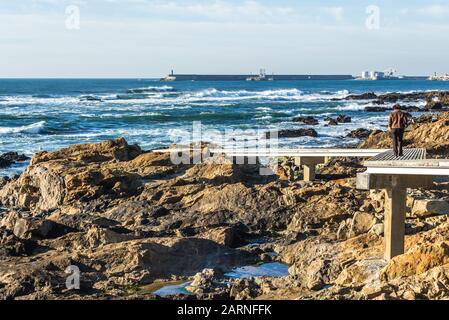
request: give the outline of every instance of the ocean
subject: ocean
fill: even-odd
[[[30,155],[41,150],[53,150],[78,143],[95,142],[124,136],[129,143],[136,143],[145,149],[165,147],[172,143],[186,142],[192,130],[192,123],[200,121],[204,130],[208,130],[208,134],[202,137],[205,141],[222,142],[220,132],[239,129],[244,130],[253,129],[262,132],[278,128],[283,129],[309,127],[291,121],[294,116],[313,115],[321,122],[315,128],[319,135],[317,139],[309,137],[281,139],[281,146],[329,147],[358,143],[356,139],[343,138],[351,131],[358,128],[385,129],[388,113],[368,113],[363,110],[370,102],[334,100],[348,95],[372,91],[377,93],[437,90],[449,90],[449,82],[441,82],[410,80],[390,81],[357,81],[353,80],[333,81],[286,81],[252,82],[241,81],[231,82],[162,82],[152,79],[0,79],[0,153],[14,151]],[[336,116],[342,114],[352,117],[351,123],[328,127],[323,119],[327,116]],[[4,170],[0,174],[20,169],[20,167]],[[417,103],[424,105],[425,101]]]

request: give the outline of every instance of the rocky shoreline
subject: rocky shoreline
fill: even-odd
[[[383,211],[383,193],[359,191],[355,187],[355,174],[364,170],[359,161],[348,159],[334,159],[318,169],[318,182],[301,182],[302,170],[290,159],[281,159],[277,175],[268,177],[258,175],[259,165],[236,165],[229,161],[216,162],[211,159],[195,165],[173,165],[169,155],[146,152],[122,139],[92,144],[77,145],[56,151],[36,153],[24,173],[0,184],[0,299],[163,299],[145,288],[166,283],[190,281],[188,289],[192,294],[165,297],[169,299],[443,299],[449,297],[449,183],[443,179],[435,183],[432,190],[409,190],[407,202],[406,253],[388,262],[382,259]],[[449,113],[442,112],[422,119],[408,128],[405,138],[407,146],[426,148],[432,157],[447,158],[449,150]],[[289,274],[285,276],[225,279],[223,275],[236,267],[281,261],[289,266]],[[389,146],[389,136],[386,132],[360,130],[355,135],[363,139],[360,148],[384,148]],[[70,290],[65,286],[71,265],[80,270],[80,290]],[[297,120],[312,123],[311,119]]]

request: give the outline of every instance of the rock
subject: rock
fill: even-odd
[[[0,228],[0,256],[18,256],[27,255],[31,254],[33,249],[37,247],[36,243],[33,241],[22,239],[15,236],[11,230],[3,229],[5,228]]]
[[[340,123],[351,123],[352,121],[351,117],[344,115],[339,115],[336,119],[337,122]]]
[[[361,128],[354,130],[350,132],[347,136],[347,137],[354,138],[363,139],[361,138],[366,138],[370,135],[372,131],[367,129]]]
[[[428,101],[425,107],[425,109],[430,110],[439,110],[443,109],[443,104],[441,102],[437,101]]]
[[[34,155],[31,162],[31,165],[35,165],[42,162],[57,161],[65,159],[71,162],[93,163],[104,162],[113,160],[118,161],[128,161],[133,159],[142,154],[142,150],[136,145],[129,145],[124,138],[118,138],[120,139],[110,140],[98,143],[90,144],[81,144],[72,146],[53,152],[41,152]]]
[[[368,106],[363,109],[367,112],[385,112],[389,110],[389,108],[383,107],[378,107]]]
[[[45,219],[41,219],[36,217],[28,217],[26,218],[15,212],[11,212],[1,221],[0,225],[13,232],[16,237],[23,239],[50,239],[57,238],[66,234],[75,231],[72,228],[65,226],[53,221]]]
[[[376,219],[373,215],[363,212],[357,212],[354,216],[351,223],[350,232],[350,236],[355,236],[368,232],[376,223]]]
[[[185,289],[196,294],[209,293],[215,290],[214,286],[215,282],[223,277],[223,273],[219,269],[215,268],[216,269],[205,269],[198,273],[193,277],[193,280],[190,285]]]
[[[381,279],[384,281],[388,281],[400,277],[405,277],[420,274],[435,267],[449,263],[449,245],[445,242],[439,242],[434,244],[429,243],[413,248],[404,254],[393,258],[381,273]]]
[[[403,295],[403,297],[406,301],[407,300],[413,301],[416,300],[416,295],[414,291],[410,290],[406,291]]]
[[[0,156],[0,168],[4,168],[8,167],[17,162],[22,162],[31,159],[23,154],[20,155],[16,152],[9,152],[1,155]]]
[[[335,281],[335,284],[341,286],[349,286],[355,283],[363,283],[370,277],[370,273],[366,266],[360,263],[356,263],[343,270]]]
[[[313,129],[310,128],[306,129],[292,129],[282,130],[278,131],[278,137],[281,138],[292,138],[308,136],[311,137],[318,137],[318,133]],[[273,134],[272,132],[267,132],[266,135],[266,139],[270,138]]]
[[[125,234],[121,234],[109,229],[101,228],[97,227],[93,227],[88,230],[85,236],[85,239],[88,243],[88,248],[94,248],[105,245],[110,244],[123,242],[128,241],[133,239],[132,235]]]
[[[351,224],[346,220],[345,220],[340,223],[340,224],[336,234],[338,240],[346,240],[350,234],[351,232]]]
[[[243,245],[245,241],[244,241],[246,233],[248,230],[244,225],[240,224],[240,225],[229,226],[225,227],[219,227],[198,235],[198,237],[211,240],[219,244],[233,248],[236,248]]]
[[[437,121],[437,119],[431,114],[424,114],[417,117],[414,120],[415,123],[432,123]]]
[[[334,119],[330,119],[328,123],[329,126],[336,126],[338,125],[338,121]]]
[[[384,224],[382,223],[377,223],[379,224],[375,224],[370,230],[370,232],[371,232],[377,235],[378,236],[382,236],[384,233]]]
[[[409,112],[420,112],[425,111],[420,108],[421,107],[414,106],[401,106],[401,110]]]
[[[129,160],[141,153],[140,148],[128,145],[124,139],[92,144],[78,145],[50,153],[42,152],[35,155],[32,160],[31,164],[19,178],[7,184],[0,192],[0,201],[7,206],[21,208],[34,211],[42,210],[47,211],[55,209],[64,203],[97,198],[103,195],[111,194],[117,197],[136,194],[142,184],[141,177],[137,174],[128,171],[123,167],[117,167],[117,162]]]
[[[449,214],[449,202],[442,200],[415,200],[413,204],[412,211],[411,213],[413,217],[425,217],[433,215],[442,215]]]
[[[347,100],[367,100],[376,99],[379,97],[373,92],[368,92],[370,93],[365,93],[357,95],[350,95],[345,98]]]
[[[318,120],[311,116],[299,116],[301,117],[296,117],[291,121],[296,122],[298,122],[303,123],[307,125],[317,125],[319,123]]]
[[[149,203],[149,201],[128,201],[118,205],[114,207],[102,214],[102,216],[112,220],[118,221],[124,224],[133,224],[142,219],[156,219],[169,215],[171,211],[162,206],[154,206]]]

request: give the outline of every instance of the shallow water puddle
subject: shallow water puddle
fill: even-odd
[[[263,277],[280,277],[288,275],[288,265],[277,262],[273,263],[265,263],[258,266],[246,266],[235,268],[230,272],[226,273],[225,272],[225,276],[231,278],[240,278]]]
[[[239,279],[255,277],[280,277],[288,275],[288,265],[277,262],[272,263],[266,263],[256,266],[247,266],[239,267],[232,269],[233,270],[225,274],[225,278],[235,279]],[[193,294],[186,289],[192,282],[178,282],[163,286],[151,292],[154,294],[163,297],[180,294],[189,295]],[[147,291],[149,288],[147,286]]]
[[[165,286],[155,291],[153,291],[153,294],[163,297],[168,296],[180,294],[189,295],[193,294],[185,288],[191,284],[191,282],[185,282],[181,284],[169,285]]]

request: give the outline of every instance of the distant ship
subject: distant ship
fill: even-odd
[[[264,69],[261,69],[259,75],[253,76],[252,75],[246,78],[246,81],[274,81],[274,75],[270,77],[267,77],[266,73]]]
[[[171,73],[165,77],[160,79],[160,81],[170,82],[175,81],[176,81],[177,78],[176,77],[173,70],[171,70]]]
[[[436,72],[434,75],[429,77],[428,80],[433,81],[449,81],[449,74],[445,74],[445,75],[438,76]]]

